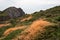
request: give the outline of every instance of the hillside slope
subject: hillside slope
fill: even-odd
[[[53,25],[52,23],[40,19],[33,22],[33,23],[30,25],[31,26],[26,29],[23,31],[21,32],[20,36],[18,36],[18,38],[16,40],[18,40],[19,37],[20,40],[33,40],[34,38],[39,33],[39,30],[40,32],[44,32],[46,30],[44,29],[45,28],[45,26],[48,26],[48,25]],[[15,40],[15,39],[14,40]]]
[[[2,22],[4,23],[0,23],[0,40],[60,40],[60,6],[58,6],[45,10],[40,10],[39,12],[35,12],[31,14],[25,14],[25,15],[21,17],[15,18],[8,20],[6,21],[8,22],[4,21]],[[18,9],[19,11],[20,13],[20,9]],[[0,17],[2,15],[1,13]],[[8,11],[8,10],[7,9],[7,11]],[[15,11],[14,10],[14,12],[15,12]]]

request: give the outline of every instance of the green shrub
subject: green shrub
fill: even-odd
[[[29,20],[25,20],[27,21],[20,22],[20,25],[30,25],[32,22]]]
[[[13,26],[14,26],[18,23],[17,22],[15,19],[11,19],[10,22],[12,25]]]
[[[59,16],[55,18],[55,20],[60,21],[60,16]]]
[[[57,25],[53,25],[55,26],[48,26],[46,27],[46,31],[43,33],[38,34],[36,38],[34,39],[37,40],[60,40],[60,27]]]

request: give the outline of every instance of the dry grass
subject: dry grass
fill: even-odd
[[[7,26],[11,24],[9,23],[7,24],[0,24],[0,28],[4,26]]]
[[[21,19],[21,22],[26,21],[24,20],[29,20],[33,17],[30,15],[29,17]]]
[[[19,27],[10,28],[6,30],[6,31],[2,34],[6,36],[13,31],[20,29],[25,29],[27,27],[23,26],[19,26]]]
[[[38,32],[39,31],[44,32],[45,29],[43,28],[46,26],[51,25],[51,23],[43,20],[41,19],[35,21],[29,26],[31,27],[29,27],[25,30],[22,32],[20,36],[18,36],[16,37],[19,38],[21,40],[30,40],[36,36]],[[15,40],[15,39],[14,38],[14,40]],[[17,39],[17,40],[18,40],[18,39]]]

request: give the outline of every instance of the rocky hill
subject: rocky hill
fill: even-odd
[[[21,8],[12,7],[10,7],[4,10],[5,11],[0,12],[0,20],[2,21],[3,20],[7,20],[13,18],[17,18],[22,16],[26,14],[25,13]]]
[[[15,7],[10,7],[10,8],[8,8],[9,10],[6,9],[6,11],[0,13],[0,16],[4,16],[5,17],[7,14],[5,14],[7,12],[9,14],[9,18],[12,18],[11,20],[7,20],[7,23],[0,24],[0,40],[60,40],[60,6],[56,6],[52,8],[50,8],[46,10],[41,10],[39,12],[35,12],[31,14],[26,14],[24,12],[20,12],[23,11],[24,11],[19,8],[16,9]],[[17,13],[16,15],[15,13]],[[4,13],[5,15],[3,15]],[[20,14],[20,16],[18,14]],[[16,18],[19,17],[19,18]],[[13,11],[14,10],[14,11]],[[17,10],[18,10],[18,11]],[[8,11],[8,12],[7,12]],[[24,13],[24,14],[23,13]],[[24,15],[24,16],[23,15]]]

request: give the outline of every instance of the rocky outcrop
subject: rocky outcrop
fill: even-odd
[[[21,8],[12,7],[10,7],[6,9],[0,13],[0,20],[4,20],[5,19],[6,20],[7,19],[20,17],[26,14],[25,13]]]
[[[13,7],[9,7],[8,10],[7,8],[5,12],[7,12],[10,18],[14,18],[23,16],[24,15],[25,15],[24,11],[20,8]]]

